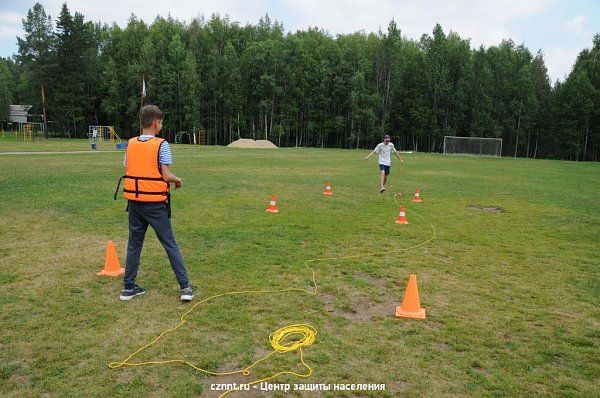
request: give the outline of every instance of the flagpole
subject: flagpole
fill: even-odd
[[[140,99],[140,112],[141,110],[141,109],[144,105],[144,99],[146,94],[145,91],[145,79],[143,75],[142,89]],[[141,114],[140,117],[140,136],[143,130],[141,120]]]
[[[47,127],[47,121],[45,103],[45,96],[43,80],[40,79],[41,93],[42,106],[43,114],[43,125],[44,133],[43,131],[44,138],[48,138]]]

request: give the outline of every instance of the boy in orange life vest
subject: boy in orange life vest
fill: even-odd
[[[182,181],[169,170],[172,163],[170,147],[167,141],[157,137],[162,127],[163,115],[159,108],[153,105],[145,105],[140,112],[140,119],[143,131],[141,135],[129,140],[123,164],[126,168],[124,195],[128,200],[129,226],[129,234],[124,281],[124,287],[119,298],[123,301],[127,301],[138,295],[143,294],[147,291],[135,284],[145,234],[149,225],[153,228],[157,236],[167,253],[173,270],[179,283],[182,301],[191,301],[194,296],[180,250],[175,240],[170,220],[169,183],[174,183],[176,189],[181,187]]]

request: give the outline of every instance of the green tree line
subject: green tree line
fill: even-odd
[[[146,103],[158,104],[165,114],[164,130],[171,133],[205,130],[208,144],[227,144],[238,138],[268,139],[280,146],[305,146],[351,148],[370,148],[387,132],[401,149],[440,152],[445,135],[503,138],[503,156],[600,161],[600,34],[595,35],[591,48],[581,51],[567,79],[551,84],[541,50],[535,53],[508,39],[495,46],[472,48],[470,41],[438,25],[418,40],[407,39],[392,19],[386,31],[333,35],[316,28],[286,33],[282,24],[265,16],[256,25],[241,25],[219,14],[186,22],[158,16],[150,25],[132,15],[125,27],[87,21],[81,13],[71,13],[65,3],[54,21],[37,2],[23,19],[24,35],[18,39],[18,55],[0,59],[0,119],[7,119],[8,104],[31,104],[36,114],[46,114],[51,131],[71,136],[85,136],[89,124],[114,125],[122,137],[134,136],[139,130],[138,111],[140,106],[142,79],[147,83]]]

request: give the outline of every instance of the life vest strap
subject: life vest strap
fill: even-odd
[[[136,193],[136,195],[137,197],[138,195],[137,194],[152,195],[166,195],[170,192],[166,191],[159,191],[161,192],[153,191],[155,192],[146,191],[132,190],[124,189],[124,192],[132,193]]]
[[[119,178],[117,186],[115,191],[114,198],[115,202],[117,200],[117,196],[119,191],[121,182],[125,176],[123,176]]]
[[[171,218],[171,195],[170,191],[159,192],[139,191],[138,186],[138,180],[163,181],[165,180],[163,178],[143,177],[139,177],[125,175],[119,178],[116,190],[115,189],[114,200],[117,200],[117,196],[120,188],[121,182],[124,178],[135,179],[136,188],[135,190],[131,190],[124,188],[123,191],[130,193],[135,193],[137,198],[140,194],[147,195],[163,195],[167,197],[166,202],[168,209],[168,217]],[[128,200],[127,206],[125,211],[127,212],[129,209],[130,201]],[[169,186],[168,182],[166,186]]]
[[[124,176],[120,178],[123,178],[139,180],[159,181],[163,181],[165,180],[161,177],[143,177],[124,175]]]
[[[139,180],[158,181],[164,181],[164,178],[154,177],[140,177],[134,176],[124,175],[119,178],[117,186],[115,192],[114,196],[114,200],[117,200],[117,196],[120,188],[121,183],[123,179],[133,179],[135,182],[135,190],[130,190],[124,189],[124,192],[135,193],[137,198],[139,194],[158,195],[166,195],[168,192],[148,192],[139,190],[138,182]]]

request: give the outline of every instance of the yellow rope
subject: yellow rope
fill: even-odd
[[[281,371],[270,376],[246,383],[252,385],[271,380],[281,375],[287,374],[303,378],[309,377],[312,373],[312,368],[305,362],[303,348],[314,343],[317,332],[312,326],[305,324],[296,324],[285,326],[270,334],[269,339],[273,350],[269,353],[243,369],[233,371],[215,372],[201,368],[187,361],[180,359],[157,361],[131,362],[131,359],[156,343],[165,335],[176,330],[187,322],[186,317],[195,310],[198,306],[216,298],[235,295],[258,294],[269,294],[289,292],[303,292],[316,297],[318,290],[315,271],[309,264],[320,261],[361,258],[386,255],[414,249],[433,241],[436,237],[435,226],[425,218],[414,211],[409,212],[416,215],[431,226],[433,232],[431,237],[420,243],[409,247],[382,252],[345,256],[323,257],[305,261],[304,266],[310,270],[313,290],[298,288],[289,288],[269,290],[249,290],[231,291],[213,295],[197,302],[181,316],[178,324],[162,332],[154,339],[131,354],[122,361],[109,363],[108,367],[112,369],[141,366],[175,364],[184,364],[198,371],[209,375],[220,376],[239,374],[246,376],[251,375],[251,369],[271,356],[276,353],[285,353],[298,350],[300,357],[300,361],[306,369],[306,373],[299,373],[291,371]],[[221,398],[236,390],[231,389],[218,396]],[[394,199],[398,207],[399,205],[398,198],[399,194],[395,194]],[[297,336],[301,338],[292,338]]]

